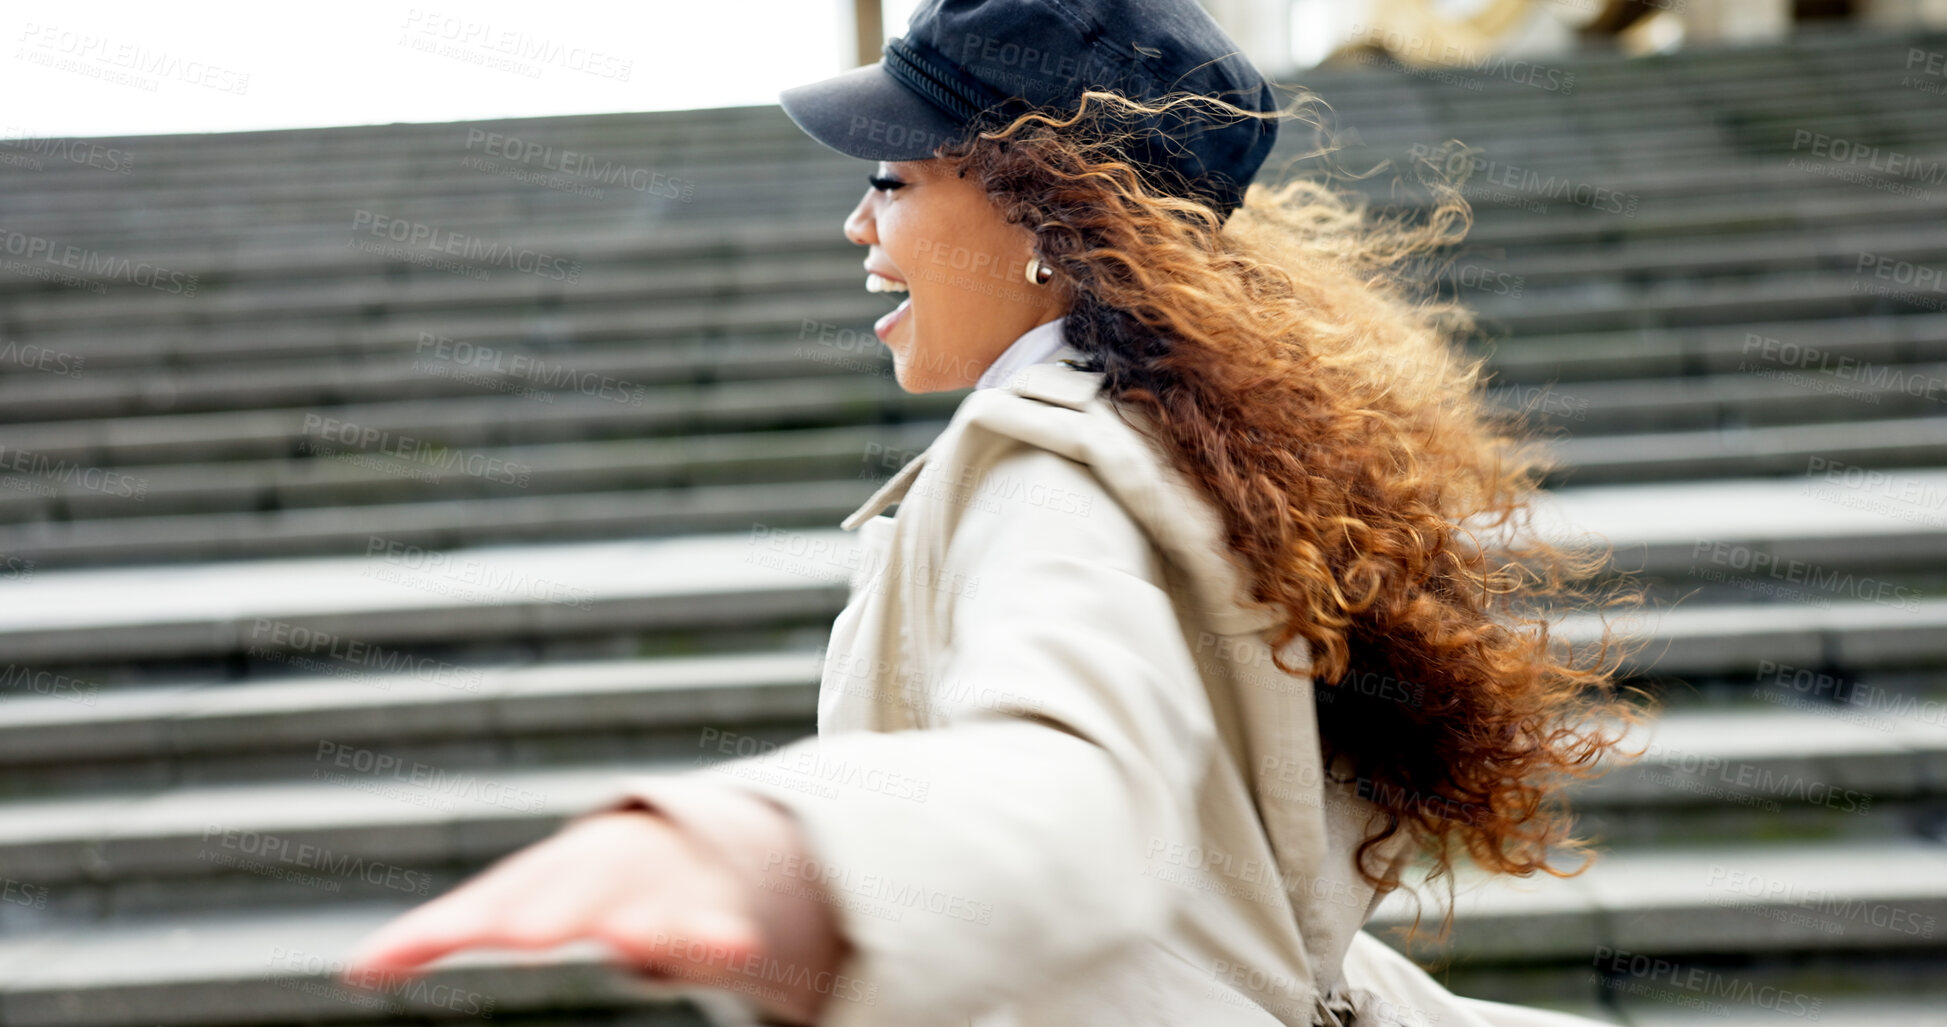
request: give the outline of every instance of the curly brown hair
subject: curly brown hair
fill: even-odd
[[[1005,218],[1034,232],[1037,254],[1074,293],[1065,340],[1085,353],[1113,403],[1156,427],[1151,440],[1213,504],[1255,600],[1285,611],[1273,651],[1302,636],[1311,665],[1279,669],[1312,675],[1327,758],[1348,757],[1377,812],[1358,854],[1359,873],[1383,891],[1400,886],[1398,870],[1376,873],[1365,864],[1373,846],[1405,830],[1450,890],[1458,851],[1490,873],[1576,875],[1550,865],[1551,854],[1593,854],[1573,831],[1563,786],[1601,771],[1598,763],[1654,705],[1643,691],[1619,683],[1629,643],[1607,622],[1592,643],[1568,645],[1550,619],[1567,611],[1637,603],[1642,590],[1609,573],[1606,546],[1548,542],[1530,517],[1551,459],[1522,411],[1503,408],[1484,395],[1483,359],[1466,353],[1476,320],[1460,302],[1438,296],[1439,261],[1471,227],[1471,210],[1438,153],[1420,170],[1431,201],[1377,214],[1364,194],[1311,174],[1249,186],[1242,205],[1226,219],[1187,181],[1129,162],[1119,144],[1145,119],[1273,117],[1305,120],[1329,143],[1324,122],[1298,117],[1316,98],[1301,94],[1280,111],[1257,113],[1208,97],[1180,94],[1145,103],[1110,92],[1088,92],[1074,112],[1034,111],[939,150],[949,169],[980,182]],[[1380,674],[1400,688],[1334,687]]]

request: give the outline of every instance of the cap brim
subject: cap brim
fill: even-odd
[[[966,128],[884,71],[880,61],[819,81],[783,91],[779,99],[786,114],[813,139],[841,153],[866,160],[906,161],[930,159],[939,145],[960,140]]]

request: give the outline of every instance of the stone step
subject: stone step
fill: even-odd
[[[765,475],[780,481],[868,474],[870,455],[887,449],[884,426],[829,425],[834,418],[855,423],[863,410],[923,445],[965,393],[907,394],[879,375],[848,374],[794,380],[651,387],[608,377],[587,391],[430,398],[310,409],[258,409],[18,424],[3,436],[16,453],[13,491],[0,494],[0,512],[19,523],[302,509],[314,507],[685,486]],[[1560,437],[1564,452],[1592,451],[1598,459],[1568,474],[1695,476],[1699,462],[1716,473],[1739,473],[1747,456],[1769,470],[1797,461],[1805,445],[1828,443],[1822,424],[1858,435],[1880,420],[1888,432],[1882,442],[1923,451],[1947,400],[1947,365],[1852,365],[1845,374],[1807,374],[1791,362],[1763,361],[1761,345],[1742,373],[1700,378],[1494,387],[1488,395]],[[1634,444],[1657,431],[1715,435],[1763,432],[1715,463],[1707,452],[1690,451],[1673,466],[1655,445],[1630,449],[1631,466],[1618,473],[1602,462],[1604,436],[1619,434]],[[69,473],[81,465],[115,469],[116,478]]]
[[[1555,540],[1613,547],[1612,566],[1633,574],[1697,585],[1717,571],[1803,586],[1811,593],[1837,601],[1835,572],[1934,566],[1947,557],[1947,470],[1903,468],[1869,479],[1863,469],[1819,465],[1799,478],[1731,480],[1579,487],[1550,492],[1535,503],[1534,529]]]
[[[845,597],[856,536],[829,528],[801,532],[744,519],[742,530],[719,534],[560,546],[486,547],[447,552],[371,535],[368,556],[66,571],[12,579],[0,600],[0,650],[12,664],[102,660],[167,660],[244,654],[265,621],[352,640],[396,646],[553,639],[737,628],[780,621],[828,623]]]
[[[1539,874],[1532,879],[1506,878],[1484,882],[1468,873],[1456,902],[1456,928],[1445,954],[1464,962],[1579,961],[1585,966],[1601,951],[1659,956],[1756,955],[1820,948],[1857,954],[1905,950],[1938,954],[1947,913],[1947,846],[1936,840],[1756,843],[1605,853],[1581,876],[1559,879]],[[1384,900],[1373,921],[1375,935],[1412,919],[1411,895],[1401,891]],[[1428,923],[1437,923],[1444,899],[1426,894]],[[1559,861],[1568,870],[1581,864],[1577,858]]]
[[[1947,464],[1947,418],[1936,415],[1916,418],[1757,427],[1732,426],[1720,429],[1574,437],[1555,444],[1555,450],[1567,469],[1556,479],[1559,484],[1612,484],[1734,476],[1797,475],[1840,468],[1879,469]],[[1939,527],[1939,508],[1919,522]],[[1847,498],[1830,499],[1828,489],[1813,496],[1846,503]]]
[[[1764,230],[1702,238],[1629,240],[1601,250],[1579,248],[1565,252],[1514,252],[1502,260],[1464,260],[1447,278],[1460,284],[1463,292],[1491,289],[1500,284],[1491,280],[1477,286],[1467,272],[1470,267],[1518,278],[1524,294],[1607,287],[1614,278],[1638,285],[1670,279],[1707,279],[1713,276],[1745,275],[1838,268],[1871,273],[1880,259],[1937,265],[1947,258],[1947,249],[1938,232],[1887,225],[1811,234],[1800,228]],[[1947,202],[1947,187],[1942,188],[1942,199]],[[1947,174],[1947,157],[1941,165]]]
[[[587,942],[539,953],[471,952],[449,956],[431,976],[372,978],[368,987],[352,988],[335,980],[356,943],[407,907],[396,902],[353,904],[304,911],[240,910],[177,916],[166,923],[144,922],[58,928],[15,944],[0,942],[0,1022],[9,1027],[133,1027],[137,1024],[387,1023],[409,1018],[429,1023],[487,1020],[525,1024],[591,1022],[640,1027],[691,1027],[740,1022],[723,994],[646,981],[613,963],[609,949]]]
[[[416,481],[440,469],[374,452],[369,467],[325,465],[317,460],[223,463],[172,468],[118,464],[115,474],[144,488],[90,489],[91,480],[25,475],[0,505],[28,524],[0,531],[0,550],[55,562],[86,558],[88,553],[247,555],[250,538],[347,537],[328,510],[304,511],[305,497],[328,485],[363,490],[372,501],[436,488]],[[1736,474],[1806,474],[1808,469],[1883,468],[1939,458],[1946,423],[1936,416],[1604,436],[1587,434],[1557,443],[1570,483],[1629,482]],[[500,500],[473,500],[459,494],[495,491],[485,477],[440,473],[457,484],[437,488],[472,510],[511,504],[502,512],[469,515],[470,538],[492,538],[496,522],[526,538],[527,506],[565,503],[598,508],[564,523],[602,521],[599,507],[617,500],[655,503],[653,498],[570,493],[556,499],[531,494],[538,489],[586,487],[693,465],[686,475],[711,474],[706,439],[676,445],[674,466],[661,454],[668,444],[645,441],[517,447],[482,446],[452,451],[470,461],[528,468],[528,485]],[[97,438],[49,445],[70,422],[42,424],[43,438],[13,436],[11,443],[57,471],[99,454],[112,434],[121,460],[215,444],[246,457],[249,449],[285,450],[306,444],[302,413],[266,411],[237,416],[199,415],[76,424]],[[822,452],[850,467],[873,452],[921,448],[938,429],[939,422],[914,421],[886,439],[865,438],[882,428],[721,436],[724,455],[751,451],[732,463],[746,467],[834,439]],[[371,416],[360,424],[405,438],[455,443],[424,417],[435,411],[449,418],[450,431],[503,433],[511,422],[492,413],[492,401],[455,399],[448,404],[379,404],[368,409],[412,413],[420,419],[409,425]],[[1571,426],[1608,387],[1523,388],[1507,397],[1542,412],[1555,411]],[[422,534],[440,525],[439,504],[408,503],[391,510],[360,513],[385,519],[386,531]],[[282,512],[228,516],[210,522],[170,515],[166,508],[209,508],[227,493],[253,510],[275,503]],[[580,406],[606,418],[640,421],[645,412],[578,396]],[[1926,398],[1888,384],[1878,391],[1910,406]],[[108,517],[108,521],[41,522],[42,518],[79,514]],[[177,438],[145,425],[165,423],[182,426]],[[548,421],[521,422],[523,433],[550,429]],[[1833,391],[1827,402],[1857,403],[1858,396]],[[939,397],[892,397],[920,405]],[[257,438],[237,422],[259,422]],[[851,388],[872,391],[872,382],[846,382]],[[1906,384],[1935,380],[1905,373]],[[1937,523],[1922,510],[1915,523]],[[347,459],[361,456],[356,447],[346,446]]]
[[[1826,950],[1858,967],[1938,954],[1937,923],[1947,908],[1946,854],[1937,843],[1690,847],[1661,853],[1608,854],[1584,875],[1563,881],[1545,878],[1471,890],[1458,902],[1454,940],[1439,950],[1413,945],[1413,956],[1451,958],[1465,967],[1488,963],[1578,974],[1585,990],[1580,996],[1552,996],[1558,1003],[1601,1002],[1633,974],[1678,996],[1685,990],[1632,965],[1661,958],[1681,970],[1708,968],[1729,955],[1789,960],[1807,947]],[[315,907],[172,915],[165,921],[133,914],[0,942],[1,994],[12,1024],[108,1025],[141,1022],[225,1022],[224,1010],[251,1009],[256,1023],[340,1019],[330,1003],[345,1001],[342,991],[301,986],[290,977],[324,986],[356,941],[419,899],[410,892]],[[504,954],[479,951],[442,961],[434,979],[448,987],[415,994],[465,997],[475,1011],[491,1005],[496,1017],[575,995],[548,976],[568,970],[550,957],[511,974]],[[1388,900],[1367,930],[1398,947],[1391,929],[1405,921],[1404,902]],[[582,967],[581,1000],[611,995],[598,968]],[[1733,979],[1781,981],[1775,967],[1740,967]],[[1747,986],[1721,996],[1740,1006],[1771,1001]],[[1850,989],[1818,987],[1816,1013],[1828,997],[1842,1002]],[[1649,1014],[1656,1004],[1645,1000],[1632,1008]]]
[[[784,208],[807,212],[857,189],[857,167],[833,155],[805,153],[787,161],[804,169],[788,195],[752,170],[769,162],[740,156],[734,164],[688,171],[722,195],[704,189],[701,199],[672,200],[646,210],[636,206],[598,213],[610,201],[530,186],[517,204],[506,197],[509,180],[466,168],[447,179],[430,178],[426,155],[410,158],[411,181],[404,191],[373,182],[369,159],[336,171],[322,167],[292,180],[255,178],[250,193],[231,183],[211,186],[222,207],[203,206],[185,218],[202,226],[196,236],[159,235],[152,222],[134,223],[118,205],[120,194],[139,200],[141,209],[182,206],[186,194],[157,189],[125,189],[118,175],[73,176],[118,187],[114,195],[31,202],[13,219],[18,231],[58,232],[66,242],[95,242],[111,234],[116,252],[135,258],[145,237],[179,259],[239,231],[255,239],[310,224],[311,234],[345,227],[353,209],[382,202],[409,205],[411,215],[452,228],[506,225],[510,220],[562,224],[605,214],[635,222],[652,213],[657,222],[690,222],[691,229],[764,213],[774,216]],[[1824,164],[1808,134],[1832,136],[1899,154],[1905,172],[1925,171],[1942,144],[1937,121],[1920,120],[1915,127],[1933,126],[1933,136],[1909,131],[1888,137],[1882,125],[1853,130],[1796,117],[1760,148],[1777,152],[1753,162],[1750,148],[1737,154],[1715,152],[1714,144],[1690,143],[1688,149],[1668,149],[1672,137],[1665,120],[1646,138],[1618,137],[1612,151],[1590,160],[1590,148],[1612,149],[1593,139],[1545,135],[1560,153],[1540,152],[1493,136],[1469,137],[1490,160],[1472,186],[1493,191],[1507,184],[1508,176],[1544,171],[1640,198],[1651,209],[1690,197],[1702,208],[1737,199],[1779,205],[1774,188],[1830,192],[1856,187],[1788,165],[1789,156]],[[1400,160],[1408,147],[1427,140],[1405,137],[1375,148],[1359,142],[1348,148],[1342,164],[1365,166],[1382,159]],[[640,166],[667,162],[668,153],[647,151],[633,161]],[[359,181],[358,189],[328,203],[333,193]],[[260,262],[233,258],[224,263],[255,268]],[[1382,202],[1391,192],[1360,185]],[[210,255],[236,254],[236,247],[209,248]],[[456,142],[451,164],[467,157]],[[617,191],[640,200],[648,194],[627,189]],[[1491,203],[1481,211],[1490,220],[1497,213]]]
[[[0,792],[32,811],[56,795],[305,780],[335,753],[377,752],[403,766],[437,767],[446,773],[522,772],[600,761],[693,760],[711,736],[782,742],[811,732],[823,649],[762,654],[548,662],[536,665],[475,664],[418,656],[411,649],[316,633],[268,617],[251,631],[251,649],[269,677],[103,690],[50,675],[48,693],[13,686],[0,707]],[[1637,846],[1677,838],[1791,833],[1887,836],[1912,833],[1915,818],[1947,831],[1947,679],[1917,689],[1898,675],[1841,676],[1810,666],[1761,664],[1745,677],[1732,709],[1697,704],[1678,691],[1669,713],[1641,734],[1649,755],[1578,790],[1577,809],[1605,839]]]
[[[248,560],[364,553],[375,537],[393,544],[439,549],[584,540],[627,540],[697,533],[749,531],[752,525],[827,529],[864,501],[876,480],[852,477],[842,480],[693,485],[680,489],[611,491],[511,496],[497,499],[460,498],[345,508],[319,507],[266,512],[203,514],[34,523],[0,529],[0,576],[37,568]],[[925,441],[916,438],[903,447],[886,442],[887,453],[914,449]]]
[[[697,730],[707,726],[764,736],[811,733],[823,650],[516,664],[464,664],[416,656],[407,650],[315,635],[269,620],[252,637],[269,677],[39,695],[15,687],[0,700],[0,792],[21,800],[82,790],[122,790],[304,778],[313,771],[320,738],[348,745],[384,747],[389,753],[456,767],[523,769],[597,760],[695,755]]]
[[[482,503],[529,497],[640,492],[645,502],[674,506],[693,488],[714,485],[744,486],[756,481],[780,484],[842,481],[870,476],[889,435],[880,427],[838,427],[497,447],[447,447],[442,443],[425,444],[426,436],[394,435],[398,449],[310,443],[303,458],[134,467],[118,478],[91,477],[59,480],[49,488],[0,496],[0,512],[20,522],[85,524],[126,518],[155,519],[463,501]],[[940,421],[915,424],[905,435],[917,442],[936,434]]]
[[[1786,318],[1811,320],[1872,314],[1937,313],[1947,309],[1947,290],[1903,288],[1892,283],[1889,276],[1900,264],[1888,263],[1888,281],[1878,280],[1878,265],[1863,271],[1840,269],[1775,273],[1748,280],[1735,277],[1667,280],[1636,287],[1614,287],[1571,294],[1558,292],[1516,297],[1478,292],[1471,305],[1487,324],[1517,335],[1693,325],[1720,325]]]
[[[0,437],[11,450],[33,454],[40,462],[9,458],[14,471],[33,478],[34,467],[76,462],[118,467],[232,460],[303,460],[312,453],[393,454],[416,460],[418,454],[589,440],[648,441],[651,436],[678,442],[693,436],[707,450],[711,439],[746,434],[756,443],[769,431],[791,429],[864,430],[859,421],[899,422],[945,421],[965,393],[911,394],[890,377],[862,372],[809,378],[635,387],[634,383],[592,380],[594,388],[554,394],[548,403],[528,395],[492,394],[395,401],[355,402],[316,409],[275,408],[12,424],[0,430]]]
[[[8,758],[9,791],[29,785],[37,773],[54,791],[27,790],[0,802],[0,852],[11,876],[62,895],[53,917],[95,919],[211,906],[290,904],[332,896],[383,898],[397,880],[289,881],[237,861],[315,850],[337,878],[350,860],[396,868],[415,882],[461,872],[546,832],[561,817],[600,801],[622,774],[695,771],[729,758],[758,755],[812,733],[817,655],[785,652],[758,657],[713,657],[497,669],[477,694],[401,675],[394,691],[374,702],[363,688],[295,681],[152,694],[111,697],[83,716],[45,706],[2,704],[9,742],[40,729],[51,737],[87,738],[93,752],[67,752],[42,739]],[[1600,839],[1619,860],[1660,853],[1673,846],[1848,839],[1898,845],[1947,832],[1947,730],[1936,698],[1921,712],[1892,716],[1885,732],[1804,710],[1677,710],[1635,736],[1648,755],[1571,794],[1580,833]],[[85,774],[116,761],[135,767],[145,759],[170,765],[152,782]],[[1660,826],[1659,834],[1617,835],[1610,828],[1633,820]],[[1747,830],[1686,831],[1712,815]],[[751,766],[791,778],[801,771],[758,762]],[[81,772],[64,782],[47,772],[61,764]]]
[[[560,298],[563,308],[695,296],[739,297],[753,292],[780,293],[840,289],[859,283],[858,254],[827,227],[815,242],[796,229],[783,241],[803,248],[781,257],[697,243],[709,253],[644,252],[631,240],[591,250],[587,238],[531,239],[525,227],[490,237],[495,245],[561,257],[541,264],[547,274],[522,274],[509,267],[481,267],[491,275],[485,282],[442,272],[395,277],[382,260],[347,243],[378,243],[342,220],[316,229],[309,249],[283,255],[283,263],[252,262],[251,278],[240,278],[219,266],[200,270],[220,280],[179,295],[151,289],[117,289],[113,295],[90,297],[85,312],[75,310],[74,297],[23,291],[12,304],[26,327],[59,321],[108,325],[139,317],[168,319],[173,315],[226,319],[278,316],[326,317],[379,307],[393,312],[457,305],[490,293],[495,303],[518,306]],[[1510,258],[1461,260],[1458,271],[1469,295],[1484,288],[1500,291],[1517,281],[1525,294],[1623,280],[1638,287],[1667,278],[1837,268],[1857,271],[1863,258],[1937,264],[1944,254],[1937,236],[1909,226],[1921,206],[1908,203],[1909,223],[1835,226],[1811,240],[1805,225],[1750,226],[1729,236],[1704,240],[1653,235],[1639,242],[1551,253],[1529,238]],[[166,250],[153,258],[180,272],[196,274],[197,266]],[[22,288],[40,284],[19,276]],[[443,223],[440,230],[467,230]]]
[[[758,486],[716,486],[663,502],[674,511],[711,511],[737,526],[731,535],[646,541],[434,551],[448,540],[438,526],[464,524],[451,516],[404,535],[386,508],[362,509],[356,519],[316,510],[314,533],[335,525],[338,544],[372,555],[223,565],[26,573],[0,584],[0,659],[25,662],[233,653],[243,627],[259,616],[323,617],[373,641],[536,630],[611,631],[619,613],[645,604],[650,609],[688,589],[723,592],[711,578],[783,588],[792,577],[755,573],[752,564],[775,544],[813,555],[796,579],[822,598],[790,608],[807,613],[830,608],[827,587],[802,577],[814,570],[836,573],[857,536],[829,527],[869,492],[876,476],[828,493],[825,524],[797,531],[753,511]],[[1878,472],[1824,458],[1825,464],[1799,463],[1797,480],[1567,491],[1541,508],[1546,531],[1591,533],[1612,543],[1623,566],[1694,584],[1752,578],[1751,605],[1689,610],[1678,615],[1729,618],[1701,646],[1735,645],[1735,632],[1766,625],[1765,600],[1785,591],[1820,608],[1796,610],[1850,624],[1854,606],[1884,611],[1895,598],[1903,615],[1885,626],[1904,639],[1906,614],[1924,621],[1931,602],[1906,591],[1856,593],[1860,581],[1892,583],[1852,573],[1857,568],[1935,565],[1946,533],[1947,479],[1923,467]],[[524,497],[537,537],[561,537],[562,497]],[[807,483],[792,503],[788,486],[770,485],[771,511],[810,512],[819,484]],[[0,536],[0,551],[19,556],[39,552],[27,533]],[[184,518],[180,529],[240,529],[217,518]],[[612,513],[618,524],[644,512],[641,501]],[[461,573],[510,587],[499,592],[453,576]],[[615,582],[617,565],[632,567],[633,588]],[[534,580],[546,581],[556,591],[523,597]],[[292,594],[331,596],[324,606]],[[496,612],[461,612],[484,601]],[[441,590],[475,601],[441,601]],[[367,625],[380,633],[367,637],[351,624]],[[891,455],[887,472],[905,457]]]
[[[1517,296],[1475,290],[1468,300],[1489,330],[1518,336],[1725,324],[1759,320],[1844,318],[1873,314],[1938,313],[1947,303],[1947,291],[1897,284],[1895,273],[1912,281],[1920,265],[1890,257],[1861,271],[1856,258],[1845,266],[1813,271],[1780,271],[1747,280],[1739,277],[1666,280],[1570,292],[1555,290]],[[396,306],[375,326],[373,312],[343,311],[299,331],[315,336],[319,327],[360,325],[354,336],[383,331],[400,350],[418,344],[419,333],[479,343],[525,319],[556,337],[599,338],[610,331],[661,337],[707,331],[776,330],[827,321],[857,328],[890,307],[883,297],[849,290],[811,290],[803,299],[751,291],[742,299],[672,299],[652,318],[622,295],[596,297],[543,314],[525,300],[483,301],[462,310],[438,306]],[[189,335],[191,326],[157,308],[137,304],[111,319],[65,302],[58,307],[74,315],[64,326],[23,323],[18,340],[66,352],[72,333],[101,337],[117,330],[121,321],[143,320],[149,325],[127,339],[129,347],[145,346],[145,339]],[[286,330],[257,314],[225,313],[219,304],[204,308],[186,307],[180,316],[201,320],[194,333],[247,334],[272,342]],[[228,339],[195,344],[198,348],[224,344]],[[359,347],[341,343],[330,348],[354,351]]]
[[[1609,379],[1682,378],[1697,375],[1748,373],[1752,364],[1806,372],[1850,372],[1871,376],[1879,366],[1947,361],[1947,314],[1911,313],[1801,320],[1754,320],[1728,325],[1580,332],[1505,338],[1486,344],[1496,381],[1601,383]]]
[[[796,222],[824,226],[828,245],[840,242],[821,211],[842,210],[857,198],[857,170],[848,166],[802,184],[786,209],[752,208],[748,199],[717,212],[669,200],[671,213],[650,226],[631,213],[589,207],[537,210],[527,206],[498,209],[482,198],[398,197],[292,210],[243,203],[230,193],[232,208],[184,214],[208,229],[191,238],[148,232],[110,220],[91,228],[88,218],[50,212],[14,229],[135,261],[144,259],[211,280],[192,298],[206,307],[222,300],[213,290],[282,279],[311,280],[353,272],[370,275],[388,268],[385,252],[348,245],[366,236],[353,223],[359,210],[479,237],[485,243],[532,249],[581,261],[586,275],[683,245],[650,241],[668,230],[680,241],[711,228],[757,229]],[[1713,172],[1718,194],[1706,182],[1670,179],[1667,160],[1638,175],[1538,167],[1495,158],[1466,186],[1481,221],[1469,237],[1477,246],[1588,246],[1623,233],[1632,238],[1692,235],[1706,229],[1736,237],[1767,225],[1853,229],[1878,222],[1905,227],[1890,211],[1935,212],[1947,198],[1933,173],[1902,196],[1818,173],[1829,161],[1800,155],[1801,167],[1788,159]],[[41,299],[38,279],[10,273],[0,287],[22,301],[41,300],[33,312],[62,304],[59,298]],[[1605,191],[1582,205],[1558,192],[1573,185],[1579,197],[1597,185]],[[1937,168],[1942,158],[1903,153],[1902,159]],[[1548,205],[1545,219],[1522,210],[1528,200]],[[1382,205],[1398,191],[1366,187]],[[454,276],[431,271],[422,276],[442,284]],[[505,268],[500,279],[521,278]]]
[[[74,354],[19,347],[13,352],[19,362],[0,366],[0,418],[30,422],[292,407],[328,407],[348,403],[512,394],[543,404],[580,394],[634,397],[637,388],[690,387],[713,383],[853,377],[892,367],[888,353],[866,349],[864,331],[849,331],[842,339],[834,328],[821,343],[816,325],[802,338],[754,338],[709,348],[668,343],[633,346],[602,345],[544,348],[518,344],[507,349],[429,336],[400,354],[375,353],[269,361],[240,359],[192,366],[156,367],[153,357],[141,352]]]
[[[1760,340],[1733,373],[1703,376],[1574,382],[1566,385],[1522,384],[1489,388],[1489,395],[1505,407],[1525,412],[1537,426],[1546,426],[1573,438],[1669,431],[1699,431],[1741,427],[1779,427],[1889,419],[1920,419],[1947,415],[1947,363],[1899,364],[1861,363],[1853,358],[1813,353]]]
[[[1774,705],[1764,710],[1673,705],[1669,713],[1632,735],[1629,749],[1645,754],[1572,791],[1578,832],[1621,850],[1651,850],[1673,844],[1728,844],[1761,839],[1777,845],[1795,840],[1875,839],[1898,841],[1916,836],[1947,840],[1947,689],[1909,691],[1888,680],[1842,677],[1806,667],[1760,666],[1746,695]]]
[[[484,950],[451,955],[424,979],[377,979],[370,990],[353,990],[332,981],[354,944],[403,909],[399,904],[359,904],[332,909],[205,914],[167,925],[125,924],[65,931],[33,951],[23,944],[0,956],[7,973],[0,997],[10,1027],[131,1027],[164,1023],[378,1023],[381,1016],[435,1023],[484,1018],[534,1027],[579,1023],[666,1027],[738,1022],[724,1007],[718,994],[647,984],[608,964],[608,951],[582,943],[527,956]],[[1777,969],[1716,966],[1695,958],[1679,966],[1643,967],[1632,976],[1627,960],[1608,973],[1562,973],[1557,991],[1538,997],[1533,983],[1488,994],[1455,986],[1456,993],[1557,1009],[1632,1027],[1686,1027],[1703,1024],[1757,1025],[1808,1019],[1837,1027],[1867,1027],[1891,1022],[1937,1027],[1945,994],[1922,978],[1885,985],[1886,975],[1856,961],[1838,964],[1812,983]]]
[[[167,468],[120,463],[101,467],[22,445],[44,473],[15,475],[0,507],[20,523],[0,527],[0,553],[46,567],[121,561],[248,558],[276,554],[353,552],[374,535],[430,547],[719,530],[758,521],[813,525],[842,517],[887,470],[936,436],[944,422],[914,421],[891,429],[842,428],[658,440],[424,449],[438,435],[396,431],[384,438],[418,440],[398,458],[399,449],[334,449],[328,460],[213,463]],[[1788,499],[1888,508],[1910,527],[1925,559],[1946,515],[1924,470],[1906,469],[1947,461],[1947,416],[1612,435],[1586,434],[1551,443],[1562,464],[1552,480],[1579,488],[1771,475],[1786,477]],[[125,443],[153,451],[185,442],[129,432]],[[260,444],[241,434],[225,440],[217,417],[209,444],[236,448]],[[1575,392],[1528,394],[1524,402],[1558,403]],[[1879,492],[1914,489],[1907,502],[1888,505]],[[766,486],[737,481],[759,470],[780,479]],[[505,427],[481,421],[457,426]]]
[[[108,361],[120,366],[266,365],[301,357],[369,358],[374,356],[405,357],[445,339],[498,349],[608,345],[668,347],[704,367],[710,350],[736,350],[748,340],[787,337],[806,345],[832,343],[849,355],[878,344],[869,327],[888,308],[882,296],[850,291],[789,301],[752,300],[734,305],[694,302],[660,304],[653,318],[623,307],[578,310],[571,316],[533,312],[476,314],[460,310],[410,313],[355,328],[294,318],[191,326],[150,324],[108,328],[84,326],[19,334],[17,341],[54,350],[87,361]]]

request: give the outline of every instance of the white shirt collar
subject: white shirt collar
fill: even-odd
[[[1058,318],[1032,328],[1018,338],[1000,354],[981,376],[976,384],[975,389],[1006,385],[1012,376],[1024,368],[1046,360],[1063,347],[1062,327],[1066,317]]]

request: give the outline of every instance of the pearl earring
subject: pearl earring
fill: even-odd
[[[1024,270],[1024,276],[1029,284],[1038,286],[1047,284],[1052,278],[1054,273],[1052,269],[1043,264],[1038,257],[1029,257]]]

